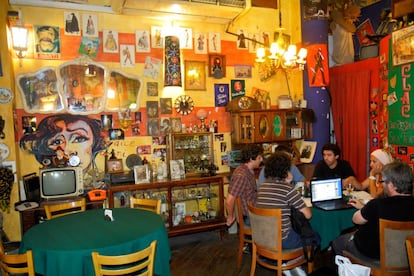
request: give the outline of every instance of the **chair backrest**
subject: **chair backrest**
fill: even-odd
[[[385,274],[389,271],[395,272],[402,271],[409,271],[409,266],[406,251],[404,246],[407,236],[414,234],[414,221],[393,221],[384,219],[380,219],[379,223],[380,239],[380,264],[382,273]]]
[[[142,209],[152,211],[158,214],[161,214],[161,200],[159,199],[145,199],[130,197],[130,207],[133,208]]]
[[[33,258],[31,249],[27,251],[23,254],[5,254],[4,246],[1,240],[0,242],[0,264],[2,275],[8,276],[11,274],[21,274],[25,273],[31,276],[35,276],[34,265]]]
[[[140,251],[133,253],[124,255],[114,256],[105,256],[100,254],[96,252],[92,252],[92,257],[96,276],[111,275],[153,275],[155,255],[157,241],[154,239],[148,247]]]
[[[82,199],[74,200],[74,201],[55,204],[47,204],[44,206],[47,219],[51,219],[65,215],[73,213],[82,212],[86,210],[86,202],[85,198],[80,198]]]
[[[272,251],[281,252],[282,250],[282,214],[281,209],[268,209],[258,208],[248,204],[250,221],[251,223],[252,238],[256,245],[264,248],[268,248],[274,250]]]
[[[242,198],[238,197],[236,199],[236,206],[235,210],[236,214],[235,213],[236,219],[237,223],[238,221],[239,227],[239,232],[245,234],[251,235],[251,231],[250,226],[245,225],[244,222],[242,208],[242,204],[241,199]]]
[[[410,268],[410,271],[411,275],[414,275],[414,235],[409,235],[406,239],[406,247],[408,259],[409,264]]]

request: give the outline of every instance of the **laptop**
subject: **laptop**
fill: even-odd
[[[347,199],[343,198],[342,185],[342,178],[335,178],[333,179],[323,179],[311,180],[310,186],[311,194],[311,201],[312,205],[323,210],[329,211],[330,210],[336,210],[353,208],[353,206],[347,203]]]

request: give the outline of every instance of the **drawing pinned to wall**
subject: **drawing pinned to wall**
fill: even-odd
[[[221,38],[220,33],[215,32],[211,32],[210,34],[209,32],[209,52],[217,53],[221,53]]]
[[[120,45],[120,54],[121,66],[124,67],[134,67],[135,63],[135,52],[134,45]]]
[[[150,52],[150,32],[147,30],[137,30],[136,33],[136,51],[139,52]]]
[[[258,33],[252,33],[254,34],[249,34],[249,38],[252,40],[249,43],[249,52],[252,53],[256,53],[257,49],[258,48],[264,46],[258,43],[263,43],[263,39],[260,37]]]
[[[42,59],[60,59],[61,54],[60,43],[60,36],[59,27],[55,26],[40,26],[34,25],[35,41],[35,58]]]
[[[156,26],[152,26],[151,29],[151,47],[154,48],[163,48],[164,46],[163,40],[162,27]]]
[[[181,35],[180,36],[180,45],[181,49],[193,49],[192,31],[192,29],[190,28],[181,28],[180,31]]]
[[[96,38],[82,37],[82,39],[79,48],[78,53],[82,55],[86,55],[92,58],[95,58],[97,54],[98,48],[99,48],[100,38]]]
[[[155,80],[158,80],[158,78],[162,64],[162,61],[159,59],[153,57],[147,56],[145,60],[144,70],[143,75],[146,77],[151,78]]]
[[[207,54],[207,37],[206,33],[195,33],[194,39],[195,37],[195,53],[198,54]]]
[[[103,30],[103,42],[104,40],[103,48],[103,52],[110,53],[118,53],[118,31],[112,30]]]
[[[92,14],[82,14],[82,25],[83,35],[89,37],[98,37],[98,19],[96,15]]]
[[[81,36],[80,35],[80,21],[79,12],[64,12],[64,22],[65,27],[64,31],[65,35]]]
[[[247,50],[248,48],[248,40],[246,38],[248,37],[248,33],[245,30],[241,29],[238,31],[237,42],[237,49],[242,50]]]

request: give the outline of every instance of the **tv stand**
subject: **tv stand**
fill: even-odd
[[[64,198],[66,199],[52,200],[42,200],[39,205],[39,207],[34,208],[25,210],[20,212],[22,232],[23,235],[27,231],[32,227],[41,222],[46,220],[46,216],[44,208],[44,205],[50,203],[62,203],[66,201],[72,201],[74,198]],[[88,201],[87,199],[86,205],[86,209],[98,209],[103,208],[103,201]]]

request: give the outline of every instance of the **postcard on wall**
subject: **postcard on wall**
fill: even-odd
[[[162,60],[148,56],[147,55],[145,62],[143,75],[146,77],[151,78],[155,80],[158,80],[158,78],[162,64]]]
[[[366,35],[374,35],[375,33],[372,25],[370,19],[367,19],[359,25],[356,30],[356,35],[358,39],[360,46],[366,46],[370,45],[375,44],[375,41],[373,41]]]
[[[214,84],[215,98],[215,106],[218,107],[226,107],[229,101],[229,85],[227,84]]]
[[[152,26],[151,29],[151,44],[152,48],[162,48],[164,47],[162,31],[162,27],[158,26]]]
[[[64,24],[65,28],[64,29],[64,33],[65,35],[80,36],[80,17],[79,12],[74,12],[70,11],[72,12],[64,12]]]
[[[150,32],[147,30],[137,30],[136,33],[136,52],[150,52]]]
[[[61,52],[60,45],[60,35],[59,28],[60,27],[56,26],[34,25],[35,41],[35,58],[42,59],[60,59]]]
[[[216,53],[220,53],[221,51],[221,40],[220,33],[219,33],[213,32],[215,33],[209,33],[209,43],[208,48],[209,46],[209,52]]]
[[[316,150],[317,142],[315,141],[303,141],[300,148],[300,161],[304,163],[311,163],[314,157],[315,152]]]
[[[248,40],[246,39],[248,36],[247,32],[244,31],[246,30],[241,29],[238,31],[237,42],[237,49],[242,50],[248,50]]]
[[[119,48],[118,43],[118,31],[112,30],[103,30],[103,52],[110,53],[118,53]]]
[[[78,53],[82,55],[86,55],[92,58],[94,58],[96,57],[100,41],[100,38],[96,38],[82,37],[82,38],[78,52]]]
[[[181,28],[180,43],[180,48],[183,49],[193,49],[192,31],[192,29],[190,28]]]
[[[135,50],[134,45],[120,45],[120,56],[121,66],[124,67],[134,67],[135,63]]]
[[[195,33],[194,39],[195,45],[195,53],[198,54],[207,54],[207,37],[206,33]]]
[[[82,14],[82,26],[83,34],[84,36],[93,37],[98,37],[98,19],[97,15],[93,14]]]

